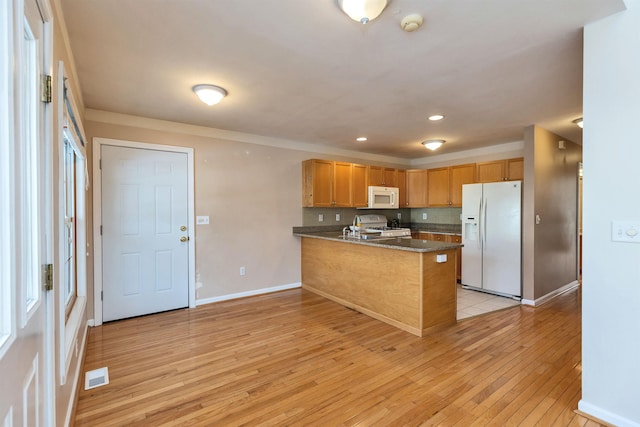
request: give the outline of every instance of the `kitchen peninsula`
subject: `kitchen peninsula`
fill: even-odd
[[[462,244],[399,238],[364,240],[343,237],[338,231],[308,232],[294,229],[294,234],[301,237],[302,288],[308,290],[418,336],[424,336],[429,331],[456,323],[456,276],[455,263],[456,251]]]

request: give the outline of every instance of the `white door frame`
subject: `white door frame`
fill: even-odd
[[[187,153],[188,171],[188,208],[189,251],[188,260],[188,278],[189,308],[195,308],[196,304],[195,291],[195,204],[194,181],[194,148],[164,145],[95,137],[93,141],[93,219],[94,253],[94,313],[93,326],[102,325],[102,291],[103,287],[102,280],[102,237],[100,231],[100,227],[102,223],[101,207],[102,189],[100,159],[102,145],[109,145],[121,147]]]

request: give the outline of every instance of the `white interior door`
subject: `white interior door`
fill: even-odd
[[[188,159],[186,153],[106,145],[101,145],[102,178],[102,257],[103,321],[109,321],[185,307],[189,305]]]
[[[52,425],[52,368],[53,353],[51,349],[52,337],[48,336],[47,319],[51,320],[51,298],[43,291],[44,282],[43,265],[49,262],[51,211],[46,198],[46,184],[52,181],[51,169],[47,161],[51,147],[46,142],[47,130],[44,125],[45,107],[40,98],[41,75],[45,69],[44,21],[36,0],[0,3],[0,188],[0,316],[0,426],[37,426]]]

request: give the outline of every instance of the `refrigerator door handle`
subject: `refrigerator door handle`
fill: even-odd
[[[487,216],[488,200],[484,200],[483,206],[484,210],[482,218],[483,222],[483,249],[486,248],[486,228]]]
[[[478,234],[477,245],[478,249],[482,249],[482,241],[483,237],[482,232],[482,214],[483,200],[481,197],[480,202],[478,206],[478,214],[477,218],[478,228]]]

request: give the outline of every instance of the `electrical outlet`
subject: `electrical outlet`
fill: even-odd
[[[401,220],[402,216],[401,212],[398,212],[397,215],[397,219],[400,220]]]
[[[336,222],[339,222],[341,219],[341,215],[339,214],[335,214],[335,218]]]
[[[425,212],[422,213],[422,218],[423,220],[427,220],[427,213]]]
[[[243,266],[241,267],[240,268],[240,276],[245,276],[246,274],[246,270],[244,266]]]
[[[324,216],[323,214],[319,214],[318,217],[318,222],[323,222],[324,220]]]

